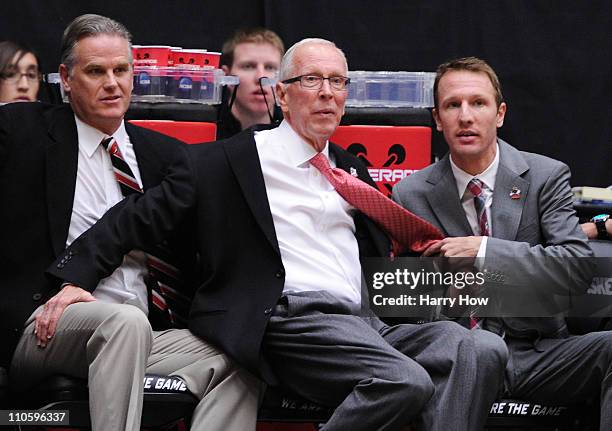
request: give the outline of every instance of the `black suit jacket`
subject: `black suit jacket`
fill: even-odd
[[[60,106],[37,103],[8,104],[0,109],[0,191],[3,208],[0,212],[0,285],[2,296],[0,303],[0,343],[1,365],[7,365],[21,333],[24,322],[35,309],[58,291],[59,281],[45,276],[45,270],[65,248],[71,216],[77,171],[78,143],[74,114],[68,105]],[[145,189],[158,184],[184,144],[163,135],[126,123],[126,128],[134,148]],[[188,277],[193,276],[193,266],[187,264],[182,266]],[[193,251],[180,260],[186,263],[193,257]],[[181,250],[187,248],[182,237],[178,242]]]
[[[184,160],[176,166],[161,186],[147,191],[144,196],[130,197],[109,211],[105,217],[71,246],[72,259],[63,263],[59,259],[49,272],[60,278],[71,281],[89,290],[120,262],[116,257],[133,248],[146,247],[163,238],[182,222],[187,211],[194,210],[197,222],[192,226],[201,260],[202,284],[195,295],[191,310],[189,327],[197,335],[216,344],[250,370],[261,373],[266,380],[271,378],[261,354],[261,344],[268,320],[283,291],[285,274],[252,130],[247,130],[228,140],[215,143],[187,146]],[[373,222],[359,212],[355,217],[356,234],[361,257],[388,255],[389,241]],[[337,166],[346,170],[355,167],[360,178],[374,186],[365,167],[356,157],[332,144],[329,151],[335,156]]]

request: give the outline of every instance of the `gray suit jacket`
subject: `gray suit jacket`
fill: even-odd
[[[593,268],[590,259],[569,259],[591,257],[592,252],[580,227],[572,205],[572,196],[569,184],[570,172],[568,166],[545,156],[519,151],[499,138],[500,160],[491,209],[492,236],[488,240],[483,270],[488,281],[488,288],[497,289],[525,284],[525,278],[535,292],[533,298],[542,301],[543,308],[556,296],[584,293],[590,283]],[[448,236],[468,236],[473,235],[460,201],[450,163],[448,153],[442,160],[402,180],[393,190],[393,198],[404,207],[434,224]],[[562,337],[567,335],[567,328],[561,315],[556,317],[508,318],[503,319],[505,330],[517,336],[536,337]],[[512,198],[510,191],[514,188],[520,190],[519,198]]]

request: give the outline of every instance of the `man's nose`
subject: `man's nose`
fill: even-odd
[[[472,122],[473,120],[473,113],[471,107],[467,104],[469,103],[463,102],[460,108],[459,117],[459,118],[461,122]]]
[[[323,79],[322,82],[321,87],[319,90],[319,95],[322,97],[333,97],[333,91],[329,81],[329,79]]]
[[[256,75],[257,79],[261,78],[266,76],[266,71],[264,66],[262,65],[258,65],[256,69]]]
[[[117,85],[117,79],[113,71],[112,70],[105,74],[104,86],[107,87],[113,87]]]

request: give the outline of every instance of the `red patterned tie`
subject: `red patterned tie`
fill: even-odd
[[[392,239],[394,252],[396,255],[408,249],[417,252],[422,252],[443,237],[442,233],[430,223],[408,211],[384,195],[375,188],[371,186],[341,169],[331,167],[325,155],[319,152],[309,162],[324,175],[335,189],[346,201],[365,214],[381,226]]]
[[[162,326],[186,327],[187,322],[184,316],[188,315],[189,299],[172,287],[181,284],[181,274],[179,269],[168,263],[169,250],[160,244],[156,246],[155,255],[147,254],[147,266],[150,274],[154,281],[151,285],[151,301],[156,309],[156,316]],[[124,159],[117,143],[113,136],[101,141],[102,146],[107,150],[111,157],[114,174],[124,197],[134,193],[143,193],[131,169]],[[172,307],[168,307],[168,301],[172,303]],[[176,313],[180,309],[183,313]]]

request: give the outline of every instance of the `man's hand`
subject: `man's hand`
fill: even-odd
[[[467,237],[448,237],[443,239],[432,245],[424,251],[423,256],[429,257],[433,256],[454,257],[476,257],[482,241],[483,236],[471,236]]]
[[[594,222],[586,222],[586,223],[579,224],[583,231],[589,239],[598,239],[598,233],[597,228]],[[605,223],[606,230],[609,236],[612,236],[612,218],[609,218]]]
[[[51,298],[44,304],[43,311],[38,314],[35,318],[35,327],[34,332],[38,340],[37,346],[44,348],[55,333],[57,324],[66,307],[71,304],[79,302],[91,302],[97,299],[89,292],[74,285],[68,284],[61,289],[60,292]]]
[[[580,225],[583,231],[589,239],[597,239],[598,235],[597,229],[595,223],[591,222],[587,222]]]

